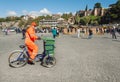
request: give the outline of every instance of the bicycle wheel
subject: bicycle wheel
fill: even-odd
[[[26,54],[21,51],[15,51],[11,53],[8,59],[9,65],[10,66],[16,68],[21,67],[27,64],[28,59],[29,58],[25,55]]]
[[[42,65],[49,68],[55,66],[56,62],[56,61],[55,57],[53,57],[46,55],[43,60],[42,63]]]

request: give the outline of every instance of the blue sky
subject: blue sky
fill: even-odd
[[[117,2],[117,0],[0,0],[0,17],[13,16],[13,15],[18,16],[29,14],[30,15],[37,15],[52,14],[62,13],[66,13],[70,12],[75,13],[76,11],[83,10],[85,9],[86,5],[88,5],[88,9],[93,9],[95,3],[99,2],[100,4],[101,2],[102,7],[106,8],[110,6],[109,5]]]

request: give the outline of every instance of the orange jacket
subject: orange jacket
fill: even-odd
[[[31,40],[33,43],[36,39],[37,41],[38,36],[36,36],[34,27],[32,26],[30,26],[27,30],[25,34],[26,35],[26,39],[24,40]]]

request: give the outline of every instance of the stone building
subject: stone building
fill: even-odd
[[[105,13],[105,9],[103,8],[94,8],[93,13],[94,16],[103,16]]]
[[[76,14],[80,16],[80,17],[92,15],[97,16],[103,16],[105,13],[105,9],[103,8],[93,8],[95,9],[91,9],[87,10],[88,9],[77,11],[77,13]]]
[[[44,20],[40,20],[39,25],[43,27],[47,27],[56,26],[58,22],[56,21],[58,20],[50,19],[52,20],[48,20],[42,19]]]

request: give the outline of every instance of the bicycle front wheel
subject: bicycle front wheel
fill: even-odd
[[[10,66],[16,68],[21,67],[27,64],[28,59],[29,58],[25,55],[26,54],[21,51],[15,51],[11,53],[8,59],[9,65]]]
[[[42,63],[42,65],[48,68],[55,66],[56,62],[56,61],[55,57],[53,57],[46,55],[43,60]]]

